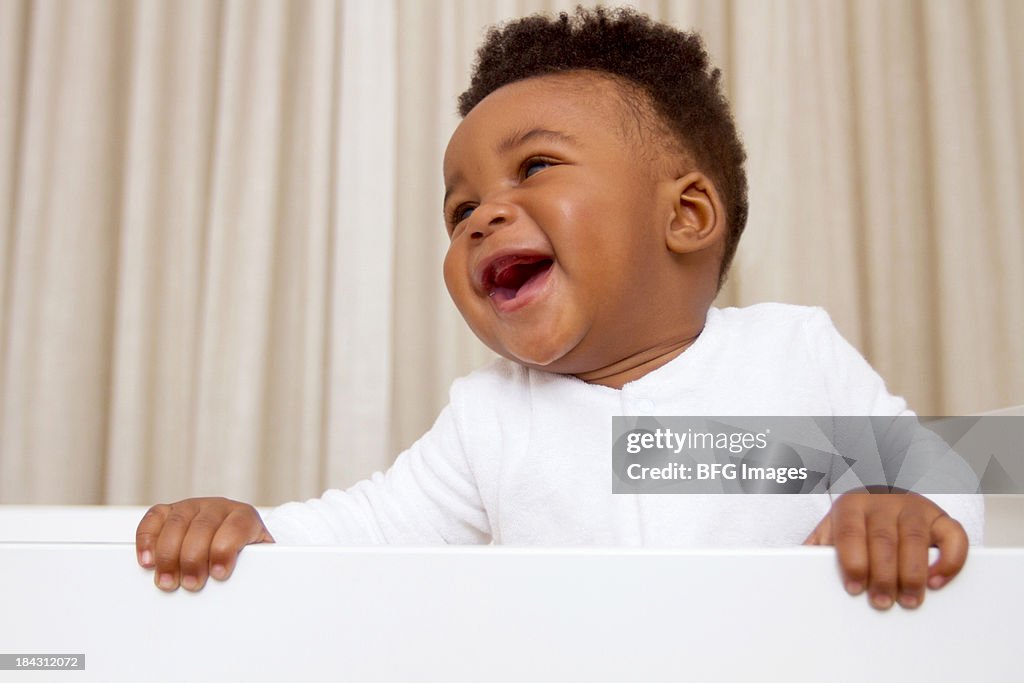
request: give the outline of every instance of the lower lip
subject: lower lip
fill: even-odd
[[[510,313],[523,308],[538,299],[542,294],[551,276],[554,265],[553,263],[546,270],[527,281],[518,291],[514,298],[504,299],[494,296],[490,297],[490,301],[497,311],[501,313]]]

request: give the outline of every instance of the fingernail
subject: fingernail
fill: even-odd
[[[174,579],[172,574],[166,573],[161,573],[158,578],[158,586],[163,589],[169,590],[174,588]]]
[[[190,575],[186,575],[182,577],[181,583],[183,587],[187,590],[195,590],[198,585],[198,578]]]
[[[224,565],[216,564],[211,567],[211,574],[215,579],[221,580],[225,578],[226,574],[226,569]]]
[[[846,589],[850,595],[859,595],[863,590],[863,584],[859,582],[855,581],[851,581],[846,583]]]
[[[901,595],[899,599],[899,603],[903,608],[912,609],[916,608],[920,603],[918,597],[913,595]]]
[[[144,550],[140,555],[140,564],[145,567],[151,566],[152,562],[152,553],[148,550]]]
[[[876,608],[885,610],[890,608],[893,603],[892,597],[888,595],[877,595],[871,597],[871,602]]]
[[[928,586],[933,589],[938,589],[945,585],[946,581],[945,577],[940,575],[936,575],[929,578],[928,582]]]

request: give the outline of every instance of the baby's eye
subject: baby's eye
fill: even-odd
[[[447,218],[450,233],[454,231],[457,226],[470,217],[475,207],[467,204],[461,204],[451,211]]]
[[[530,159],[523,165],[523,175],[525,178],[529,178],[537,172],[551,166],[551,162],[541,159]]]

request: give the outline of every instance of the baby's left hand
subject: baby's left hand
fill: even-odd
[[[965,563],[968,549],[968,538],[962,526],[931,501],[915,493],[845,493],[834,502],[831,509],[807,539],[804,545],[835,545],[844,585],[851,595],[859,595],[866,587],[871,604],[878,609],[889,609],[896,600],[905,608],[916,608],[924,601],[925,585],[936,590],[956,576]],[[928,548],[933,545],[939,547],[940,557],[933,566],[928,567]]]

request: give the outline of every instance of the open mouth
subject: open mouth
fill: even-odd
[[[553,264],[553,259],[545,256],[511,255],[498,258],[487,266],[483,274],[482,282],[485,292],[498,304],[513,301],[524,294],[534,289],[545,279]]]

